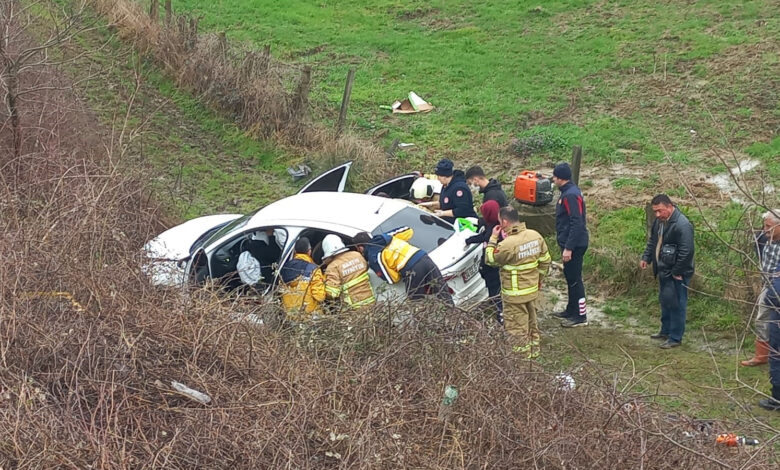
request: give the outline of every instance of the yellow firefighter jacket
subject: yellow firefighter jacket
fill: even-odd
[[[552,261],[545,240],[538,232],[526,228],[525,223],[517,223],[506,229],[507,237],[499,243],[496,237],[492,236],[485,251],[485,262],[489,265],[499,267],[502,286],[502,298],[504,302],[515,303],[523,303],[535,300],[538,294],[540,280],[547,275]]]
[[[368,266],[364,258],[360,253],[353,251],[348,251],[335,255],[328,265],[325,272],[325,291],[329,298],[339,298],[351,308],[356,309],[375,303],[375,298],[368,272]]]
[[[413,229],[403,226],[389,232],[374,236],[369,244],[365,246],[365,256],[372,270],[376,272],[378,276],[391,284],[395,284],[401,280],[405,270],[409,269],[427,253],[408,243],[413,236]]]
[[[313,314],[321,313],[320,304],[326,297],[324,277],[320,268],[313,262],[312,258],[305,254],[295,254],[293,259],[287,262],[280,271],[282,303],[290,318],[296,321],[304,321],[310,319]]]

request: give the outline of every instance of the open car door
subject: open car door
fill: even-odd
[[[298,194],[309,192],[343,192],[349,171],[353,162],[350,161],[333,168],[314,178],[301,189]]]
[[[367,190],[365,194],[376,195],[380,193],[384,193],[389,197],[394,199],[398,198],[410,200],[410,190],[413,183],[420,175],[417,173],[410,173],[405,175],[399,176],[383,182]]]

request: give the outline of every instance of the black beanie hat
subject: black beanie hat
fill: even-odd
[[[572,176],[572,172],[570,167],[568,163],[564,162],[555,166],[553,173],[554,176],[560,179],[565,180],[571,180]]]
[[[439,161],[435,169],[435,174],[439,176],[446,176],[444,177],[452,176],[453,174],[454,163],[450,160],[445,158]]]

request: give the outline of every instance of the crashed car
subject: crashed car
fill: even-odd
[[[147,259],[144,271],[155,285],[172,286],[201,285],[212,280],[229,289],[242,287],[238,266],[242,253],[253,246],[260,248],[252,252],[262,263],[261,280],[253,288],[263,296],[272,293],[279,284],[278,268],[293,257],[295,241],[306,236],[312,244],[314,261],[321,265],[323,253],[321,243],[327,234],[336,234],[349,246],[356,233],[365,231],[374,234],[390,231],[401,226],[409,226],[415,231],[410,243],[427,251],[442,273],[456,305],[474,304],[487,299],[487,289],[478,271],[483,249],[478,245],[467,245],[464,240],[473,233],[457,231],[453,225],[401,199],[409,197],[409,188],[418,175],[410,174],[394,178],[370,189],[364,194],[343,192],[351,164],[349,162],[332,169],[311,181],[295,195],[281,199],[247,215],[227,214],[199,217],[167,230],[149,242],[144,247]],[[378,300],[403,299],[405,295],[403,283],[389,285],[373,273],[369,272]],[[383,193],[391,197],[377,197],[376,193]]]

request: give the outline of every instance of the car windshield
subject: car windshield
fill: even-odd
[[[203,243],[204,246],[209,244],[217,240],[236,229],[238,229],[246,225],[251,218],[260,210],[258,210],[238,218],[232,221],[211,235],[208,240]],[[193,249],[196,247],[193,245]]]
[[[408,226],[412,228],[414,232],[412,239],[410,241],[411,244],[424,250],[429,253],[448,240],[454,232],[453,226],[442,220],[432,215],[414,207],[409,207],[401,210],[386,220],[378,227],[373,230],[374,235],[391,231],[399,227]]]

